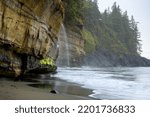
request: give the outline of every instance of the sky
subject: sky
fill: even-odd
[[[142,47],[142,51],[143,51],[141,55],[144,57],[149,58],[150,60],[150,11],[149,13],[150,9],[150,0],[102,0],[98,0],[98,4],[100,11],[101,12],[102,12],[109,7],[111,8],[111,7],[115,1],[117,2],[117,3],[120,7],[122,11],[127,11],[129,16],[133,15],[136,22],[140,22],[138,24],[139,32],[141,32]]]

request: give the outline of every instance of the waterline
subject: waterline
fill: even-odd
[[[148,66],[147,68],[143,67],[139,67],[135,68],[131,67],[117,67],[97,68],[84,67],[80,68],[58,68],[58,72],[59,73],[55,74],[55,77],[65,80],[69,82],[76,83],[80,85],[84,88],[90,89],[94,92],[90,95],[88,96],[99,99],[128,99],[133,100],[137,99],[141,100],[150,99],[150,74],[150,69]]]

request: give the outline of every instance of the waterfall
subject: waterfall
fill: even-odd
[[[59,65],[62,66],[70,67],[70,55],[69,44],[67,35],[66,30],[64,25],[62,23],[61,28],[59,34],[59,49],[60,47],[59,52],[59,56],[57,61],[58,65],[59,67]]]

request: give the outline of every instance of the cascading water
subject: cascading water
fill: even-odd
[[[63,66],[70,67],[70,55],[69,44],[67,35],[66,30],[64,25],[62,23],[59,35],[59,49],[60,47],[59,52],[59,56],[57,62],[58,66]]]

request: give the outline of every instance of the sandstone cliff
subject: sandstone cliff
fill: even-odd
[[[61,0],[7,0],[0,0],[0,73],[5,75],[8,74],[12,76],[13,75],[17,76],[20,75],[21,71],[34,69],[38,67],[39,67],[39,60],[43,59],[48,57],[52,59],[56,59],[57,49],[58,34],[64,15],[64,11]],[[5,72],[7,69],[7,73]]]
[[[71,26],[66,26],[66,28],[64,27],[65,28],[65,32],[62,30],[64,30],[63,27],[61,28],[59,38],[59,56],[57,60],[57,65],[60,66],[81,66],[82,58],[85,54],[84,47],[85,38],[84,40],[82,33],[82,28],[81,28],[77,26],[69,27]],[[63,33],[66,33],[66,37],[64,36],[65,34]]]

